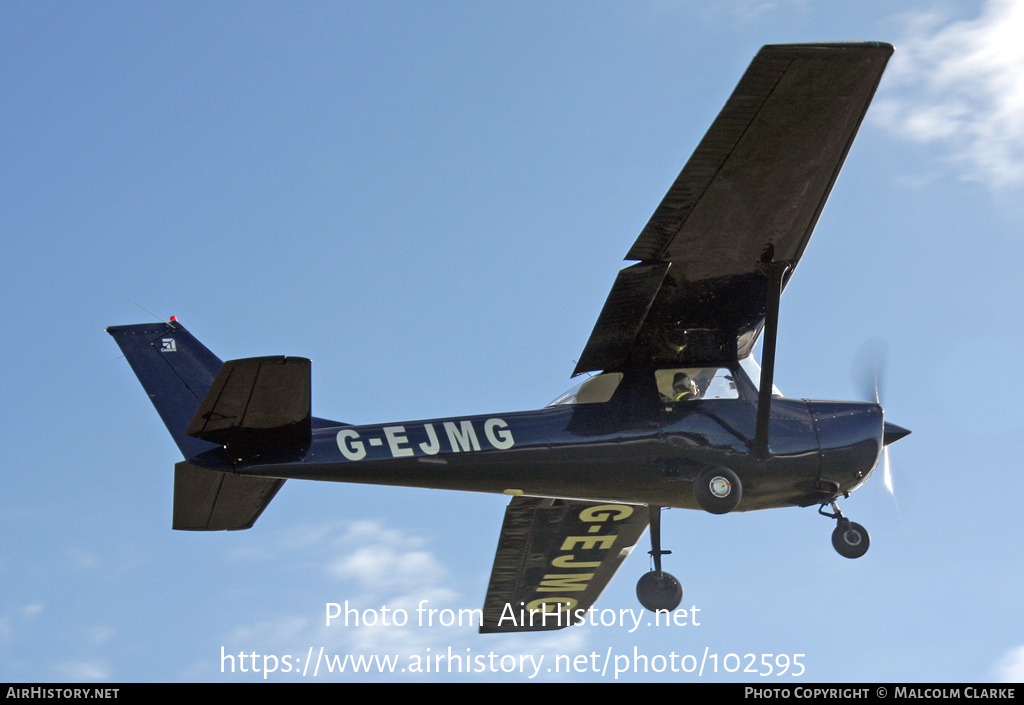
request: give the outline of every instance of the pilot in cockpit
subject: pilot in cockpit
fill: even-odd
[[[685,373],[680,372],[675,375],[673,382],[673,394],[672,401],[694,400],[699,398],[699,388],[696,382]]]

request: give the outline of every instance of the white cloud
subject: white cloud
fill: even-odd
[[[871,113],[873,119],[902,136],[920,143],[944,145],[950,158],[963,169],[963,178],[987,182],[998,189],[1024,184],[1024,41],[1024,0],[988,0],[977,19],[949,22],[935,12],[908,16],[909,32],[898,44],[883,83],[883,89]]]
[[[373,522],[362,522],[305,528],[293,531],[277,545],[265,547],[268,555],[302,545],[321,555],[315,568],[339,585],[329,598],[345,609],[345,601],[362,616],[369,611],[378,613],[376,626],[344,626],[343,617],[326,626],[324,613],[316,616],[284,612],[255,623],[238,625],[223,639],[224,654],[237,656],[242,653],[289,655],[293,663],[304,662],[311,652],[315,663],[322,647],[324,656],[398,655],[401,664],[395,673],[346,674],[328,673],[322,662],[317,680],[337,678],[395,679],[410,678],[418,681],[441,678],[461,680],[506,677],[525,680],[529,674],[479,673],[447,673],[447,653],[458,656],[490,654],[522,656],[546,657],[539,680],[553,678],[547,671],[556,653],[586,653],[589,632],[585,627],[543,634],[477,635],[477,628],[466,623],[446,627],[439,624],[440,612],[435,612],[432,626],[419,626],[419,605],[436,610],[450,610],[457,621],[461,609],[479,609],[480,595],[468,600],[453,584],[455,579],[420,537]],[[442,654],[442,674],[401,674],[400,668],[429,653],[433,658]],[[220,659],[193,663],[182,676],[192,679],[211,677],[222,678]],[[313,678],[313,665],[305,677],[294,671],[287,673],[270,673],[268,680],[289,682]],[[404,610],[408,622],[402,627],[394,624],[396,610]],[[379,616],[383,605],[387,607],[391,626],[382,626]],[[227,659],[225,669],[230,670],[231,661]]]
[[[379,611],[385,604],[391,614],[400,609],[405,610],[408,622],[405,626],[343,626],[342,620],[334,620],[331,627],[325,626],[325,615],[314,619],[307,615],[283,614],[252,624],[238,626],[225,638],[226,653],[252,652],[300,655],[305,659],[311,646],[315,655],[322,646],[325,654],[402,654],[423,653],[441,637],[450,641],[459,631],[464,637],[469,628],[436,630],[418,628],[416,608],[425,599],[429,607],[458,609],[459,593],[447,585],[449,574],[429,549],[424,539],[371,521],[360,522],[306,527],[289,532],[279,545],[265,548],[266,554],[272,555],[301,546],[320,555],[318,569],[342,586],[329,598],[360,612]]]
[[[44,609],[44,605],[40,603],[32,603],[22,607],[21,612],[24,617],[30,619],[41,613]]]
[[[111,675],[110,667],[106,662],[102,661],[75,661],[63,662],[55,665],[53,670],[60,676],[70,682],[78,681],[80,682],[87,681],[108,680]]]
[[[101,645],[106,643],[112,639],[117,633],[114,628],[104,625],[97,625],[86,629],[86,636],[89,641],[94,644]]]
[[[337,579],[358,581],[363,589],[405,590],[439,584],[446,576],[446,571],[429,551],[423,550],[423,539],[405,535],[395,530],[388,530],[372,522],[363,521],[355,524],[334,543],[339,546],[359,545],[356,549],[334,557],[327,566],[328,573]]]
[[[1018,683],[1024,682],[1024,645],[1007,653],[996,666],[996,678],[999,682]]]
[[[99,558],[94,552],[76,548],[68,549],[67,553],[71,563],[78,568],[91,569],[99,566],[100,562]]]
[[[768,13],[779,10],[778,3],[768,0],[741,0],[735,4],[733,9],[734,13],[745,21],[753,21]]]

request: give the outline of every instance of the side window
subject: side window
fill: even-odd
[[[610,400],[617,388],[623,377],[623,373],[605,373],[591,377],[562,395],[547,406],[571,404],[580,404],[603,403]]]
[[[733,373],[728,368],[710,367],[700,368],[673,368],[657,370],[655,374],[658,390],[663,401],[678,402],[699,399],[737,399],[739,395]]]
[[[606,373],[590,378],[581,384],[577,393],[575,403],[579,404],[594,403],[602,403],[610,400],[617,388],[623,377],[623,373]]]
[[[737,385],[732,373],[729,369],[723,368],[719,368],[706,389],[703,398],[708,399],[735,399],[739,397]]]

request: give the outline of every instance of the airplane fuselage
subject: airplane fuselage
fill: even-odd
[[[743,484],[743,499],[737,511],[817,504],[849,492],[865,481],[878,462],[882,444],[882,409],[876,404],[852,402],[824,402],[777,398],[772,401],[771,456],[763,461],[751,454],[757,408],[746,399],[700,400],[662,405],[657,417],[634,420],[624,427],[616,411],[605,404],[555,406],[533,411],[372,425],[314,428],[310,445],[301,458],[282,463],[253,458],[235,463],[234,472],[259,476],[611,501],[697,509],[691,486],[695,474],[708,467],[725,466],[737,473]]]

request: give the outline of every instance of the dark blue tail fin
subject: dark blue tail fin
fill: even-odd
[[[185,458],[190,459],[208,450],[221,447],[212,443],[184,435],[185,431],[200,405],[222,365],[221,361],[176,321],[166,323],[140,324],[106,328],[118,344]]]

